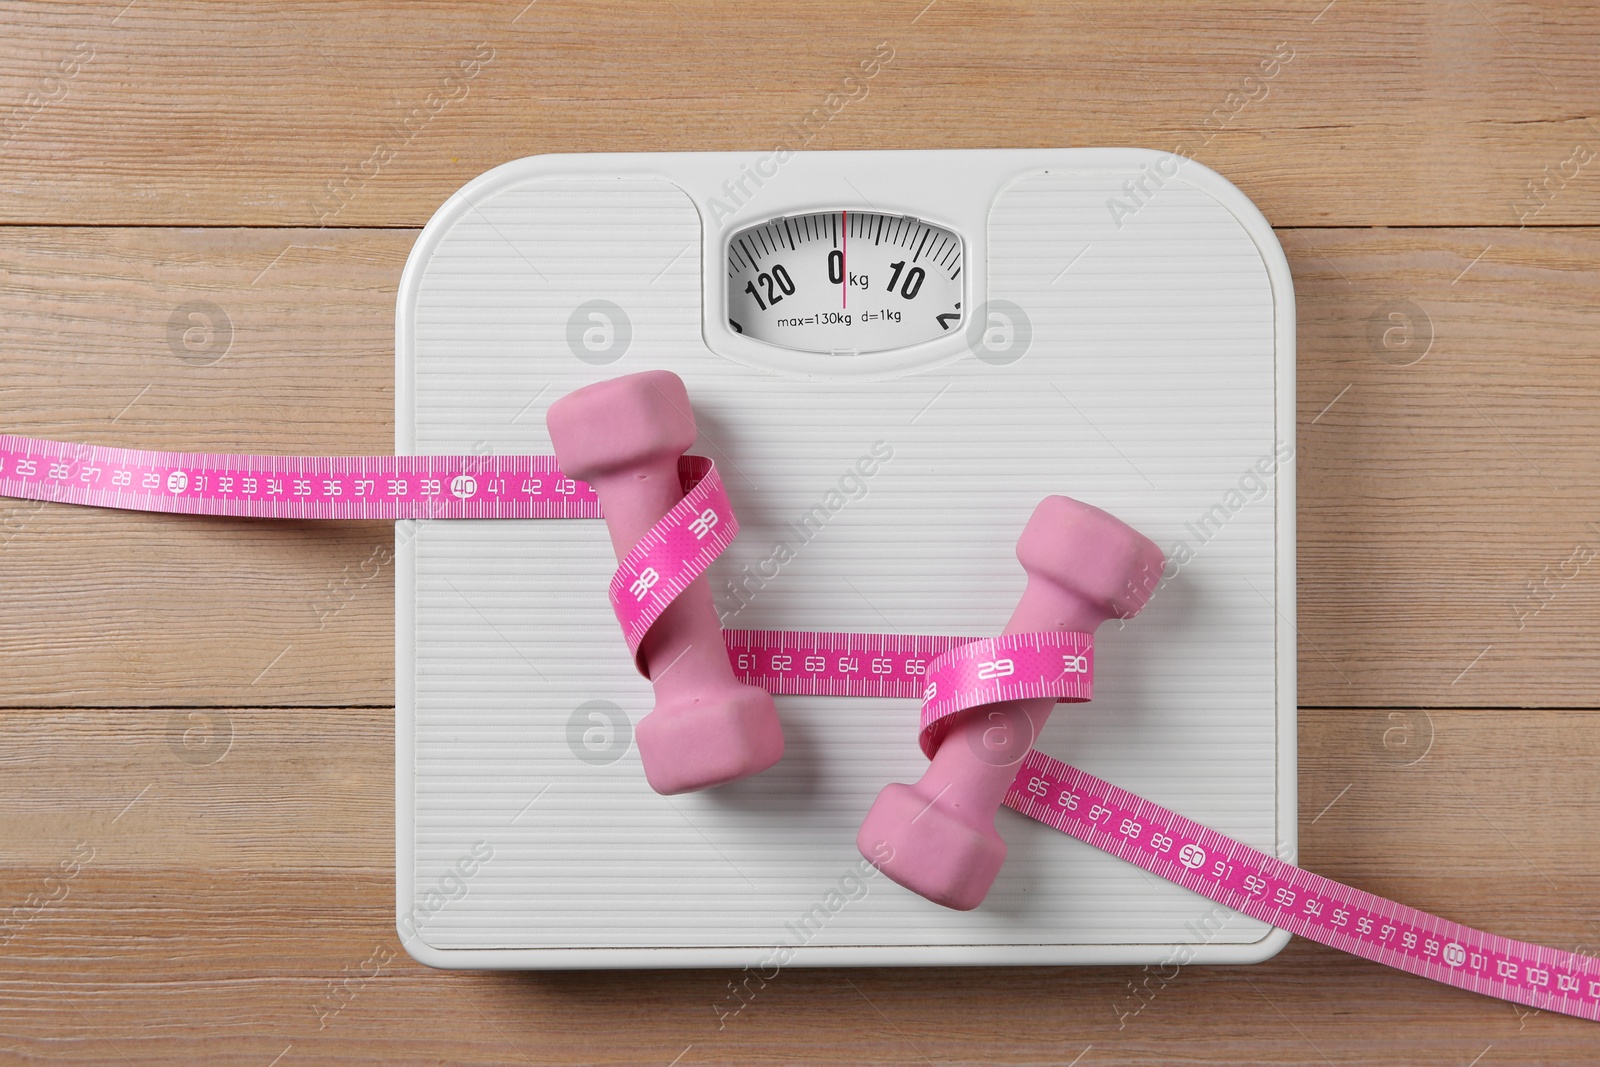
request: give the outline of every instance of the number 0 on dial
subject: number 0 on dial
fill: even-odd
[[[783,348],[842,355],[889,350],[913,345],[960,331],[963,316],[962,241],[953,231],[907,216],[843,210],[777,218],[735,233],[728,246],[728,311],[730,328],[746,336]]]

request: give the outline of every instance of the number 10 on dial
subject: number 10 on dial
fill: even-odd
[[[776,218],[733,234],[727,252],[729,327],[746,336],[783,348],[844,355],[907,347],[960,331],[963,315],[963,241],[952,231],[912,217],[842,210]]]

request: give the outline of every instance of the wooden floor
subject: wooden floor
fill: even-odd
[[[1276,226],[1294,272],[1299,316],[1301,862],[1313,870],[1467,923],[1558,947],[1600,949],[1600,462],[1600,10],[1559,2],[1045,3],[590,3],[45,3],[11,1],[0,16],[0,430],[124,446],[295,453],[386,452],[393,444],[392,320],[398,275],[417,230],[454,189],[494,164],[540,152],[770,148],[885,42],[893,57],[809,142],[817,149],[1129,145],[1185,149],[1242,187]],[[727,972],[471,974],[430,971],[407,958],[393,931],[393,588],[390,526],[201,520],[4,502],[0,515],[0,907],[0,1063],[157,1064],[1082,1064],[1571,1064],[1600,1062],[1600,1027],[1443,988],[1300,941],[1262,966],[1187,969],[1164,984],[1133,968],[790,970],[720,1029]]]

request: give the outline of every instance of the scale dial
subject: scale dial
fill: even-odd
[[[841,355],[883,351],[915,345],[960,331],[963,312],[963,243],[953,231],[907,216],[840,210],[776,218],[734,233],[728,245],[728,315],[730,328],[744,335],[786,349]]]

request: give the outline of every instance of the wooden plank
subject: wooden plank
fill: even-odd
[[[1586,705],[1600,686],[1600,664],[1570,637],[1600,628],[1600,516],[1592,510],[1600,437],[1600,365],[1590,358],[1600,322],[1600,232],[1591,229],[1282,231],[1295,276],[1299,315],[1300,666],[1303,703],[1360,705]],[[412,231],[330,231],[9,228],[0,233],[0,335],[8,339],[0,373],[8,432],[138,447],[293,453],[385,452],[392,447],[392,303]],[[14,704],[384,704],[393,700],[391,531],[387,524],[264,523],[154,516],[9,502],[1,505],[0,702]],[[1431,345],[1419,362],[1400,344],[1403,326],[1388,315],[1425,316]]]
[[[0,230],[0,335],[7,339],[0,374],[7,432],[132,447],[201,451],[331,454],[387,453],[393,450],[393,311],[395,286],[414,235],[409,231],[117,230],[74,229]],[[262,522],[216,519],[170,521],[172,517],[7,501],[0,505],[0,557],[8,575],[0,594],[4,699],[23,704],[227,703],[390,703],[393,699],[393,523]]]
[[[1301,702],[1360,705],[1586,705],[1600,682],[1600,667],[1574,635],[1594,632],[1600,621],[1600,516],[1593,505],[1600,476],[1592,460],[1600,446],[1600,366],[1592,356],[1600,317],[1600,236],[1593,231],[1407,230],[1283,232],[1295,279],[1299,314],[1299,533]]]
[[[1184,150],[1238,182],[1278,225],[1496,225],[1600,223],[1600,128],[1587,108],[1600,92],[1600,14],[1591,5],[1287,0],[1260,5],[1221,0],[1183,6],[1092,0],[1063,4],[744,5],[734,9],[702,0],[592,4],[517,1],[341,5],[138,1],[91,5],[30,0],[5,5],[0,43],[0,220],[43,223],[418,226],[465,180],[506,160],[546,152],[813,149],[1133,145]]]
[[[1595,9],[1505,0],[1382,2],[955,4],[722,6],[705,3],[205,3],[62,4],[23,0],[0,10],[0,227],[0,252],[0,384],[5,431],[156,448],[335,453],[391,448],[393,291],[415,230],[459,185],[499,162],[539,152],[967,147],[1126,144],[1185,149],[1238,183],[1280,228],[1299,290],[1301,695],[1301,860],[1308,868],[1487,929],[1548,944],[1600,950],[1593,851],[1597,667],[1579,638],[1600,625],[1595,514],[1599,230],[1515,228],[1600,225]],[[393,934],[392,534],[387,524],[250,523],[0,504],[0,960],[0,1061],[85,1063],[829,1063],[1535,1064],[1595,1061],[1594,1026],[1446,989],[1299,941],[1255,968],[786,971],[722,1024],[731,971],[449,974],[410,962]]]
[[[734,971],[484,974],[431,971],[403,955],[392,926],[392,710],[220,708],[192,728],[231,729],[232,745],[210,763],[203,749],[174,748],[174,708],[15,710],[0,718],[0,750],[10,754],[1,784],[0,899],[13,907],[0,974],[0,1028],[10,1062],[263,1064],[309,1062],[513,1064],[952,1062],[957,1064],[1066,1063],[1092,1045],[1082,1063],[1467,1064],[1491,1045],[1493,1064],[1588,1062],[1595,1047],[1595,1024],[1538,1013],[1426,982],[1298,940],[1278,958],[1254,967],[784,970],[718,1029]],[[1590,781],[1600,750],[1600,711],[1523,711],[1509,730],[1503,712],[1433,710],[1430,749],[1400,757],[1382,739],[1408,711],[1303,710],[1301,721],[1302,862],[1309,868],[1494,931],[1567,948],[1600,945],[1600,927],[1587,905],[1600,889],[1588,848],[1600,803]],[[66,878],[59,862],[80,858]]]

